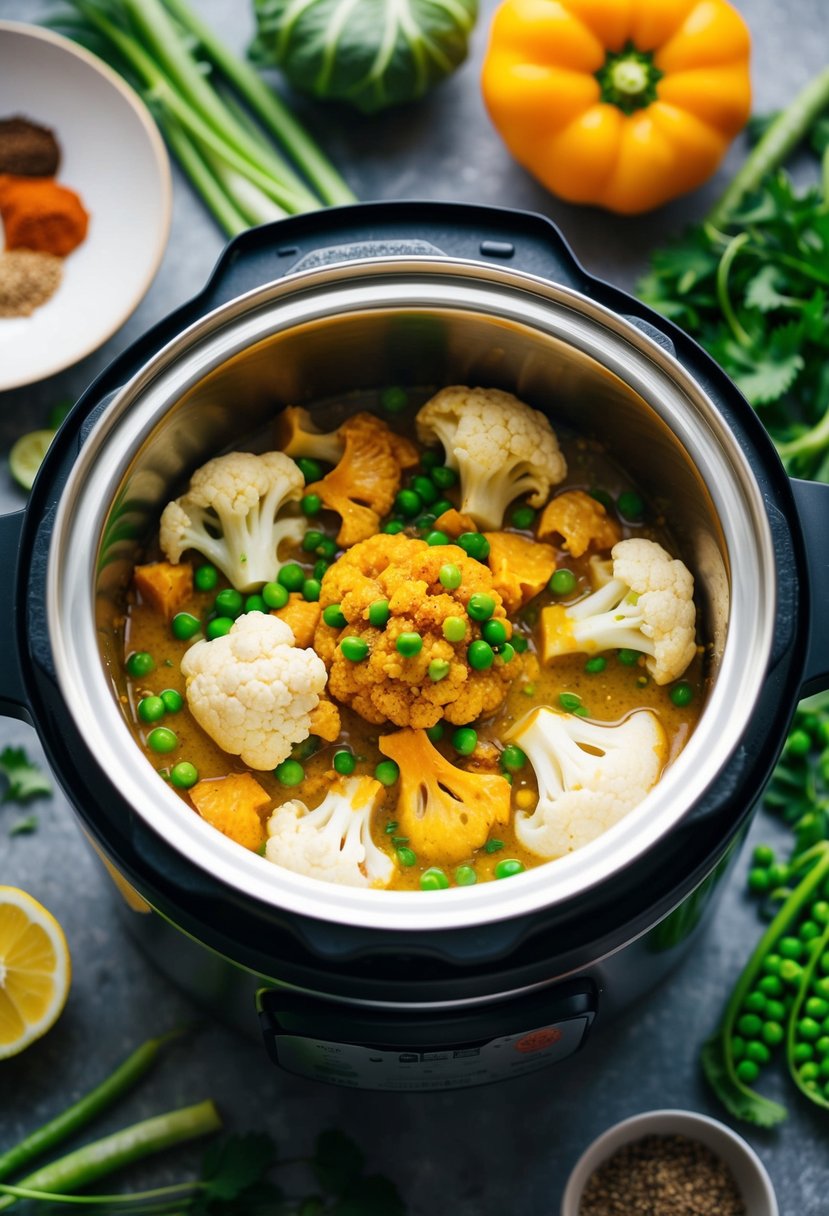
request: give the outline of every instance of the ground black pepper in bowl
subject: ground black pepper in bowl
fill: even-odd
[[[747,1216],[747,1209],[729,1167],[706,1146],[690,1138],[678,1135],[662,1136],[651,1135],[623,1146],[593,1172],[585,1185],[578,1210],[579,1216]]]

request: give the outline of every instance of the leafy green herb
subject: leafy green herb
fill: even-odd
[[[36,815],[32,814],[14,823],[8,833],[10,837],[32,834],[38,830],[39,822]]]
[[[492,854],[501,850],[504,848],[504,842],[497,839],[490,839],[484,844],[483,849],[487,854]]]
[[[52,793],[52,784],[48,777],[35,763],[31,762],[23,748],[6,747],[0,754],[0,771],[8,783],[0,801],[5,802],[23,802],[38,796],[48,795]]]

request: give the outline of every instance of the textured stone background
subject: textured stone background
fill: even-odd
[[[588,1052],[548,1072],[484,1090],[422,1096],[390,1096],[332,1090],[279,1074],[266,1063],[261,1047],[211,1023],[99,1126],[103,1130],[207,1096],[217,1098],[231,1128],[267,1127],[290,1157],[304,1153],[319,1130],[335,1123],[353,1132],[376,1167],[395,1178],[416,1216],[431,1212],[470,1216],[556,1214],[567,1173],[586,1143],[616,1119],[653,1107],[676,1106],[723,1114],[699,1080],[696,1062],[698,1045],[711,1029],[736,972],[759,934],[755,914],[742,895],[745,860],[739,864],[715,918],[682,970],[666,985],[593,1041]],[[148,1034],[194,1017],[190,1003],[159,977],[115,921],[103,874],[79,834],[63,796],[37,806],[41,826],[37,835],[7,839],[15,809],[0,809],[0,881],[29,889],[61,919],[71,944],[75,974],[70,1002],[57,1028],[22,1057],[0,1066],[0,1146],[9,1143],[72,1100]],[[625,220],[555,202],[509,159],[484,115],[476,79],[494,0],[484,0],[470,61],[426,103],[372,120],[307,106],[307,119],[363,199],[412,197],[469,201],[538,210],[556,220],[589,270],[630,288],[643,267],[648,250],[707,209],[744,153],[738,143],[719,176],[699,193],[645,218]],[[33,387],[0,396],[0,451],[23,431],[43,425],[50,404],[80,391],[115,354],[202,285],[221,247],[220,233],[178,176],[173,227],[166,258],[151,290],[128,324],[101,350],[64,374]],[[753,29],[756,111],[765,112],[781,104],[827,60],[826,0],[736,0]],[[819,1216],[828,1212],[827,1118],[798,1100],[780,1076],[770,1086],[791,1103],[791,1121],[776,1133],[747,1132],[772,1174],[785,1216]],[[249,35],[249,6],[236,0],[197,0],[198,9],[240,49]],[[54,8],[52,0],[0,0],[0,18],[36,21]],[[186,1153],[133,1175],[136,1185],[179,1178],[189,1161]],[[39,755],[35,734],[18,723],[0,722],[0,743],[22,744]],[[0,510],[20,505],[21,498],[0,465]],[[761,812],[751,839],[774,837],[774,827]]]

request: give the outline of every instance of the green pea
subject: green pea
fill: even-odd
[[[303,599],[307,602],[315,602],[319,601],[321,590],[321,585],[320,581],[314,578],[306,578],[302,585],[302,593]]]
[[[784,991],[784,987],[778,976],[763,976],[758,983],[758,988],[768,996],[777,997],[781,996]]]
[[[390,617],[389,601],[385,599],[378,599],[371,603],[368,610],[368,620],[370,625],[379,630],[384,630]]]
[[[626,491],[619,495],[617,501],[617,508],[621,516],[626,519],[633,521],[637,521],[641,519],[645,512],[645,503],[639,494],[633,491]]]
[[[511,642],[516,652],[523,654],[529,649],[529,643],[526,637],[513,631]]]
[[[398,520],[389,520],[383,527],[382,531],[387,534],[392,535],[400,534],[404,529],[404,524]]]
[[[217,594],[214,604],[217,615],[221,617],[229,617],[234,619],[241,615],[244,607],[244,599],[241,593],[232,588],[227,588]]]
[[[505,768],[512,771],[519,771],[525,764],[527,759],[526,755],[521,748],[513,744],[508,744],[502,751],[500,759],[501,765]]]
[[[143,698],[138,702],[137,711],[139,718],[146,723],[150,723],[160,720],[166,712],[166,708],[161,697],[156,695]]]
[[[432,547],[450,544],[448,535],[444,532],[440,530],[431,530],[425,537],[426,543]]]
[[[316,546],[315,551],[317,555],[331,561],[337,553],[337,544],[333,539],[327,536],[323,536]]]
[[[423,639],[417,632],[411,631],[404,631],[397,638],[395,645],[398,652],[404,657],[413,657],[421,652],[423,644]]]
[[[450,663],[442,659],[435,659],[430,662],[428,668],[429,679],[436,683],[441,681],[449,674],[450,668]]]
[[[436,521],[436,514],[430,510],[419,515],[414,521],[414,525],[421,533],[425,534],[433,529]]]
[[[442,461],[442,457],[434,448],[423,452],[421,456],[421,467],[428,472],[431,473],[432,470],[441,465]]]
[[[804,1004],[804,1012],[809,1016],[816,1019],[824,1019],[829,1013],[829,1002],[819,997],[809,997]]]
[[[829,1034],[822,1034],[820,1038],[815,1043],[815,1050],[821,1057],[829,1059]]]
[[[786,743],[786,752],[794,756],[800,757],[805,756],[810,752],[812,745],[812,740],[809,734],[805,730],[799,729],[795,729],[788,737]]]
[[[458,546],[472,558],[485,563],[490,553],[490,545],[487,539],[479,532],[467,532],[461,534],[457,539]]]
[[[496,879],[502,879],[517,875],[521,873],[525,870],[525,866],[520,860],[514,859],[503,859],[496,864],[494,871],[494,875]]]
[[[765,1012],[767,1004],[767,1000],[764,994],[759,991],[752,991],[747,996],[744,1002],[744,1007],[748,1012],[761,1014]]]
[[[384,389],[380,394],[380,404],[382,409],[388,413],[395,414],[402,412],[407,408],[408,402],[408,394],[404,389],[398,386],[391,386]]]
[[[606,669],[607,661],[604,656],[599,655],[588,659],[585,665],[585,671],[590,674],[597,674],[602,672]]]
[[[814,1058],[814,1050],[810,1043],[795,1043],[792,1049],[792,1057],[795,1063],[800,1063]]]
[[[515,508],[511,514],[511,521],[514,527],[521,530],[530,530],[534,524],[536,513],[534,509],[526,505]]]
[[[398,780],[400,772],[399,766],[392,760],[384,760],[377,764],[374,771],[375,778],[385,786],[391,786]]]
[[[790,986],[794,986],[798,984],[802,975],[802,967],[792,959],[783,959],[780,966],[780,976],[783,981]]]
[[[201,592],[212,591],[216,587],[218,580],[218,569],[210,563],[199,565],[194,572],[194,584],[196,589]]]
[[[433,744],[441,740],[445,732],[445,725],[441,722],[439,722],[434,725],[426,729],[426,735]]]
[[[797,1023],[796,1027],[798,1036],[802,1039],[809,1041],[817,1040],[820,1036],[821,1028],[818,1022],[813,1017],[803,1017]]]
[[[333,766],[335,771],[341,775],[349,775],[354,772],[356,765],[356,760],[353,754],[350,750],[340,750],[335,753],[333,759]]]
[[[459,567],[453,563],[445,563],[440,568],[438,574],[439,581],[444,588],[448,590],[453,590],[460,587],[462,580],[462,573]]]
[[[165,727],[156,727],[149,734],[147,738],[147,744],[153,751],[163,754],[173,752],[178,745],[178,740],[176,734],[171,730]]]
[[[561,596],[570,595],[576,589],[577,583],[577,577],[570,569],[562,568],[555,571],[551,577],[548,584],[549,589],[553,594]]]
[[[314,459],[305,457],[300,457],[295,460],[297,466],[303,475],[306,484],[321,480],[323,476],[323,468],[320,462]]]
[[[640,652],[627,648],[622,648],[617,651],[617,658],[620,663],[626,666],[633,666],[637,664],[640,656]]]
[[[300,501],[300,507],[302,512],[309,517],[317,515],[320,511],[322,507],[322,501],[319,495],[315,493],[303,495]]]
[[[750,890],[755,893],[760,894],[767,892],[769,888],[769,879],[767,869],[756,867],[749,871],[747,882]]]
[[[321,558],[313,565],[313,577],[317,580],[321,582],[327,572],[330,563],[325,558]]]
[[[278,764],[274,771],[277,780],[283,785],[287,787],[294,787],[300,784],[305,778],[305,772],[301,763],[293,759],[288,759]]]
[[[493,649],[486,641],[480,640],[475,640],[467,649],[467,659],[469,666],[475,670],[485,670],[492,666],[495,656]]]
[[[481,631],[484,640],[493,646],[503,646],[507,640],[507,631],[505,623],[499,619],[489,619],[482,624]]]
[[[578,712],[582,707],[581,697],[577,694],[569,692],[563,692],[559,694],[559,702],[562,708],[566,711],[572,713]]]
[[[811,912],[812,918],[817,922],[825,926],[829,921],[829,902],[823,900],[819,900],[814,903]]]
[[[442,630],[444,638],[453,643],[461,641],[465,637],[466,631],[466,623],[462,618],[451,616],[445,619],[443,623]]]
[[[449,499],[442,498],[432,505],[432,510],[436,518],[440,518],[445,513],[453,509],[453,505]]]
[[[280,583],[276,582],[269,582],[263,586],[261,593],[263,599],[268,608],[277,610],[286,606],[289,599],[289,593],[286,587]]]
[[[783,1002],[773,999],[768,999],[765,1013],[765,1017],[773,1021],[783,1022],[787,1011],[786,1006]]]
[[[290,592],[300,592],[306,577],[303,567],[297,563],[290,562],[281,567],[277,577],[277,581]]]
[[[515,648],[511,643],[505,642],[498,648],[498,656],[504,664],[511,662],[515,655]]]
[[[340,629],[346,626],[347,622],[346,618],[339,604],[332,604],[323,609],[322,616],[324,623],[330,627],[336,629]]]
[[[467,611],[470,617],[477,621],[486,621],[491,618],[495,609],[495,601],[493,596],[487,593],[474,593],[470,598],[467,607]]]
[[[233,618],[221,616],[215,618],[208,622],[205,628],[205,635],[208,640],[213,640],[227,635],[233,627],[234,623]]]
[[[776,1021],[769,1021],[764,1023],[761,1033],[763,1041],[769,1046],[775,1046],[782,1042],[785,1036],[785,1032],[782,1025]]]
[[[738,1020],[736,1025],[741,1035],[749,1039],[753,1038],[759,1034],[762,1028],[762,1019],[754,1013],[748,1013],[741,1016]]]
[[[457,483],[458,476],[455,470],[450,467],[444,465],[434,467],[431,472],[431,478],[433,482],[439,489],[444,490],[451,488]]]
[[[671,689],[669,694],[671,702],[677,707],[682,708],[690,704],[694,697],[694,691],[692,686],[686,681],[678,681]]]
[[[741,1060],[745,1055],[745,1051],[746,1047],[745,1040],[738,1036],[733,1036],[731,1040],[731,1053],[734,1060]]]
[[[817,1079],[820,1074],[820,1065],[816,1062],[805,1062],[798,1070],[799,1077],[805,1082],[811,1081]]]
[[[417,857],[414,851],[407,847],[403,846],[397,848],[396,853],[399,864],[407,868],[414,866],[417,862]]]
[[[244,609],[245,613],[256,611],[264,613],[268,609],[262,596],[258,594],[253,594],[245,598]]]
[[[761,844],[755,847],[752,855],[755,865],[766,868],[774,862],[775,855],[773,850],[770,846]]]
[[[152,656],[147,652],[142,652],[134,652],[126,659],[126,669],[128,674],[135,678],[141,678],[151,673],[155,668],[155,662]]]
[[[472,727],[459,727],[452,735],[452,745],[459,754],[464,755],[471,755],[477,746],[478,738],[477,732]]]
[[[412,478],[411,487],[419,496],[423,504],[430,506],[438,500],[439,496],[438,491],[433,480],[423,475],[417,475]]]
[[[765,1065],[771,1060],[771,1054],[768,1048],[764,1043],[757,1041],[749,1041],[746,1046],[746,1058],[760,1065]]]
[[[173,766],[170,773],[170,780],[173,785],[179,788],[186,789],[192,788],[199,780],[199,776],[198,771],[192,763],[186,761],[182,761]]]
[[[799,959],[803,952],[803,947],[801,942],[796,937],[788,936],[780,939],[777,949],[782,958],[787,959]]]
[[[322,541],[324,534],[317,530],[309,530],[305,532],[302,541],[302,549],[308,552],[313,552],[318,544]]]
[[[450,885],[448,877],[443,870],[437,867],[429,867],[420,877],[420,888],[425,891],[447,889]]]
[[[789,870],[788,866],[782,864],[774,863],[769,868],[770,885],[773,887],[784,885],[787,881],[789,876]]]
[[[750,1085],[757,1080],[759,1073],[758,1065],[752,1061],[747,1059],[742,1059],[736,1066],[735,1070],[738,1077],[744,1084]]]
[[[176,689],[166,689],[161,692],[160,697],[168,713],[176,713],[181,711],[184,703],[182,695]]]
[[[588,491],[589,495],[604,506],[607,511],[611,510],[614,505],[612,496],[605,490],[599,487],[593,487]]]
[[[806,920],[800,926],[798,930],[798,935],[801,941],[808,944],[821,936],[822,930],[816,922],[811,920]]]
[[[364,639],[350,635],[342,639],[340,643],[340,648],[341,652],[346,659],[353,662],[359,662],[365,660],[369,652],[369,645]]]
[[[477,874],[473,866],[469,865],[460,865],[455,871],[454,877],[455,881],[458,886],[464,886],[475,885],[477,882]]]
[[[421,511],[423,504],[422,500],[415,490],[407,489],[401,489],[396,496],[395,501],[395,505],[400,514],[407,518],[414,518]]]

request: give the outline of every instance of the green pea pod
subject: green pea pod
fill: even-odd
[[[819,1091],[810,1089],[805,1081],[799,1075],[793,1053],[798,1038],[797,1028],[803,1006],[810,995],[819,995],[811,992],[821,959],[829,948],[829,925],[820,939],[816,939],[817,943],[813,950],[811,961],[806,965],[800,987],[790,1014],[787,1039],[787,1061],[790,1075],[801,1092],[813,1103],[829,1110],[829,1099]]]
[[[732,1046],[736,1023],[745,999],[762,970],[764,960],[810,902],[822,882],[829,874],[829,843],[823,842],[813,850],[814,865],[789,896],[761,939],[734,987],[718,1030],[704,1045],[701,1052],[702,1067],[708,1081],[726,1108],[733,1116],[763,1127],[770,1127],[783,1121],[788,1116],[785,1107],[758,1094],[737,1076]],[[804,854],[798,864],[806,864],[808,856]]]

